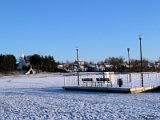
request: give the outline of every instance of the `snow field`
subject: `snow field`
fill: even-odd
[[[61,88],[64,82],[64,78],[62,74],[36,74],[38,75],[22,76],[15,76],[1,77],[0,80],[0,120],[147,120],[160,120],[160,97],[159,93],[153,93],[131,94],[113,94],[109,93],[89,92],[66,91]],[[125,75],[120,75],[125,81]],[[70,78],[71,76],[66,77]]]

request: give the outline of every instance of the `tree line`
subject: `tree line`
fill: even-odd
[[[100,61],[96,63],[91,61],[89,62],[84,61],[83,65],[79,65],[82,66],[82,70],[81,68],[80,71],[95,72],[94,71],[108,72],[112,71],[110,72],[119,72],[123,73],[131,71],[132,72],[140,72],[141,70],[141,61],[136,59],[131,59],[130,62],[130,67],[129,64],[128,60],[126,60],[122,57],[109,57],[104,60],[105,61]],[[160,59],[156,61],[150,61],[146,59],[143,59],[142,62],[143,72],[160,72]],[[72,62],[67,61],[66,64],[67,64],[66,69],[72,70],[70,69],[74,68],[72,66],[78,65],[76,64],[78,63]],[[62,64],[64,64],[63,62]]]
[[[108,64],[112,66],[108,68],[109,71],[122,72],[128,72],[129,70],[130,67],[130,71],[133,72],[140,72],[141,61],[136,59],[131,59],[130,61],[130,65],[129,67],[129,63],[128,61],[124,61],[126,60],[122,57],[108,57],[110,58],[106,58],[103,63],[106,64]],[[159,63],[160,63],[160,60],[153,62],[150,61],[146,59],[143,59],[142,62],[143,71],[146,72],[160,72],[160,65],[156,64]]]
[[[61,69],[58,69],[57,65],[62,63],[60,63],[55,61],[54,57],[49,55],[50,56],[42,56],[38,54],[36,54],[29,56],[25,56],[24,59],[29,62],[33,69],[38,70],[36,71],[49,72],[65,72]],[[111,57],[107,58],[103,61],[95,63],[98,65],[110,65],[110,67],[105,67],[105,69],[104,71],[124,72],[128,72],[129,70],[128,61],[124,61],[126,60],[122,57]],[[17,70],[18,62],[17,64],[16,57],[13,55],[0,55],[0,73],[12,72]],[[146,72],[160,72],[160,60],[155,61],[153,62],[146,59],[143,59],[143,71]],[[131,72],[140,72],[140,60],[135,59],[131,59],[130,64],[130,68]],[[89,63],[85,62],[85,67],[89,66]],[[90,64],[95,64],[92,62],[90,62]]]
[[[57,65],[56,61],[55,61],[53,56],[41,56],[37,54],[35,54],[29,57],[29,59],[30,63],[34,69],[39,70],[37,71],[50,72],[56,72],[57,70]]]
[[[16,68],[16,59],[14,55],[0,55],[0,72],[3,73],[11,72],[15,70]]]
[[[27,70],[30,68],[27,68],[32,66],[32,68],[38,71],[49,72],[54,72],[58,71],[57,69],[57,65],[56,61],[55,61],[53,56],[41,56],[37,54],[36,54],[29,56],[25,56],[24,59],[25,60],[29,62],[29,65],[27,66],[25,66],[24,65],[23,70]],[[18,62],[17,64],[16,57],[13,55],[0,55],[0,73],[7,73],[12,72],[17,70]]]

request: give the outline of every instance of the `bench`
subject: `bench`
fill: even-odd
[[[89,83],[90,83],[92,87],[93,82],[93,79],[91,78],[82,78],[82,81],[84,85],[85,83],[87,87]]]
[[[102,86],[102,84],[107,83],[107,88],[109,84],[110,84],[112,88],[112,81],[108,78],[96,78],[97,84],[97,86]]]

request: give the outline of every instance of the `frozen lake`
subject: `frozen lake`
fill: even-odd
[[[160,93],[153,93],[131,94],[113,94],[109,93],[89,92],[66,91],[61,88],[64,83],[64,78],[62,74],[38,74],[40,75],[20,76],[14,76],[0,77],[0,120],[44,120],[100,120],[98,119],[105,120],[107,119],[112,120],[140,120],[138,119],[144,120],[149,119],[160,120]],[[157,84],[159,83],[157,75],[153,74],[152,76],[148,76],[149,79],[153,77],[153,79],[157,80]],[[125,75],[117,75],[116,78],[120,77],[127,80]],[[68,76],[69,79],[70,77],[74,79],[74,76]],[[132,76],[136,78],[136,74]],[[138,81],[138,77],[136,80]]]

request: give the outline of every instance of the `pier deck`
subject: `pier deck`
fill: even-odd
[[[119,87],[115,88],[111,87],[95,87],[81,86],[64,86],[63,88],[66,90],[78,91],[82,91],[97,92],[102,92],[117,93],[133,93],[131,94],[140,93],[154,91],[156,90],[157,92],[160,88],[160,86],[156,87],[145,87],[131,88],[123,88]]]

